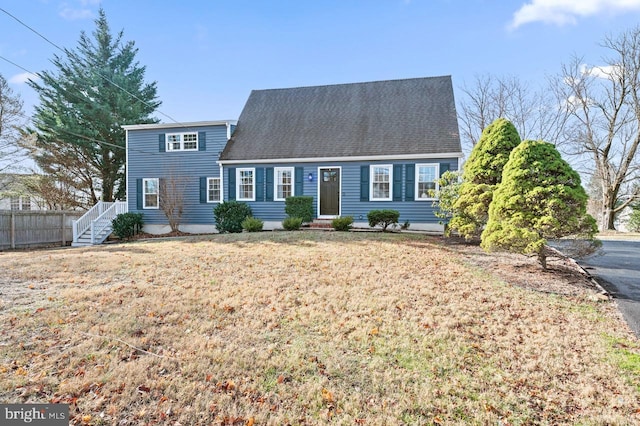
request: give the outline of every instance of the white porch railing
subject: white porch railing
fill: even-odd
[[[102,242],[97,240],[101,235],[104,230],[111,227],[112,220],[119,214],[128,212],[127,203],[122,201],[112,202],[106,202],[100,201],[88,211],[79,219],[73,223],[73,241],[77,242],[81,236],[90,230],[91,244]]]

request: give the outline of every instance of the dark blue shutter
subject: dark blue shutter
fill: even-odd
[[[206,132],[198,132],[198,151],[206,151]]]
[[[231,200],[235,200],[236,198],[236,169],[234,168],[229,168],[228,171],[228,194],[229,192],[228,199]]]
[[[369,166],[361,166],[360,177],[360,201],[369,201]]]
[[[393,201],[402,201],[402,193],[403,181],[402,176],[403,164],[394,164],[393,167]]]
[[[256,201],[264,201],[264,175],[265,173],[264,168],[257,168],[255,171],[256,174],[255,179],[255,197]]]
[[[295,196],[299,196],[303,195],[304,172],[304,171],[303,167],[295,167],[295,183],[294,194]]]
[[[143,179],[139,178],[140,179],[136,179],[136,205],[138,210],[142,210],[143,208]]]
[[[266,180],[266,201],[273,201],[274,199],[274,169],[271,167],[267,168],[265,173],[266,175],[265,182]]]
[[[446,172],[450,170],[450,164],[448,163],[440,163],[439,167],[440,177]]]
[[[207,177],[200,177],[200,203],[207,203],[207,194],[208,190],[207,185]]]
[[[159,134],[159,152],[166,152],[166,143],[165,134]]]
[[[405,201],[415,201],[415,164],[407,164],[405,168],[406,175],[405,182]]]

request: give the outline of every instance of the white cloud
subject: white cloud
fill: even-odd
[[[632,11],[640,11],[640,0],[533,0],[522,6],[514,13],[513,18],[509,26],[510,29],[515,29],[528,23],[539,22],[550,24],[555,24],[559,26],[577,23],[577,18],[585,17],[595,15],[602,13],[613,14],[617,14]]]
[[[590,67],[585,64],[583,64],[580,69],[581,74],[586,75],[592,76],[598,78],[607,79],[611,80],[622,75],[622,67],[618,65],[594,66]]]
[[[25,83],[30,79],[35,81],[40,79],[39,78],[36,74],[32,73],[24,72],[26,73],[21,73],[13,76],[9,79],[9,83],[16,84],[23,84]]]
[[[94,6],[100,3],[99,1],[93,0],[79,0],[80,7],[76,7],[66,2],[61,3],[59,7],[59,15],[66,20],[72,20],[89,19],[94,17],[94,13],[88,7]]]

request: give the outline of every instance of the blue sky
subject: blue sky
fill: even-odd
[[[57,45],[67,48],[76,47],[80,31],[92,32],[98,8],[104,7],[113,32],[124,30],[124,40],[133,40],[139,49],[138,61],[147,67],[147,81],[157,81],[162,114],[157,115],[163,122],[237,119],[251,90],[446,75],[452,75],[457,98],[462,96],[459,88],[479,74],[514,75],[534,86],[544,82],[545,76],[558,73],[562,64],[576,54],[584,57],[587,64],[597,65],[605,51],[598,46],[605,35],[619,33],[640,23],[640,0],[284,0],[280,1],[218,0],[200,1],[128,0],[4,0],[1,7],[44,35]],[[50,61],[57,49],[0,11],[0,55],[33,72],[53,69]],[[23,98],[27,115],[37,101],[35,93],[23,82],[22,70],[0,59],[0,72]]]

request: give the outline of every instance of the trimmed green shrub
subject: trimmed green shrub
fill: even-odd
[[[489,220],[482,234],[482,247],[488,250],[505,250],[518,253],[536,254],[542,267],[546,270],[547,240],[573,237],[576,249],[585,250],[588,246],[597,247],[597,243],[594,239],[597,229],[595,219],[586,213],[587,195],[581,184],[580,176],[561,156],[553,144],[542,141],[526,140],[514,149],[504,168],[502,181],[495,190],[489,211]],[[563,252],[568,255],[567,247],[563,247]]]
[[[332,220],[332,227],[337,231],[348,231],[351,229],[354,219],[352,216],[345,216],[347,217],[343,217],[337,218]]]
[[[388,226],[393,225],[393,227],[397,226],[400,214],[398,210],[371,210],[367,215],[368,222],[370,227],[381,226],[383,233],[387,228]]]
[[[246,218],[252,215],[251,207],[245,203],[244,203],[233,200],[221,203],[213,209],[216,229],[221,233],[239,233],[243,231],[242,223]]]
[[[489,208],[496,186],[501,182],[503,169],[513,149],[520,144],[521,139],[514,125],[508,120],[504,118],[499,118],[486,127],[477,143],[473,148],[468,159],[464,164],[463,181],[456,189],[455,197],[452,207],[453,216],[449,223],[449,228],[456,231],[467,240],[478,239],[487,222]]]
[[[294,217],[301,218],[303,222],[309,222],[313,221],[314,217],[313,204],[313,197],[309,196],[294,196],[285,198],[285,211],[289,217]]]
[[[133,213],[129,212],[127,213],[119,214],[113,219],[112,223],[113,233],[121,239],[128,239],[140,232],[143,225],[143,217],[142,213]]]
[[[302,218],[296,217],[288,217],[283,220],[282,224],[284,229],[288,231],[290,231],[299,230],[302,224]]]
[[[259,232],[263,230],[263,227],[264,223],[261,219],[250,216],[249,215],[241,224],[243,229],[248,232]]]

